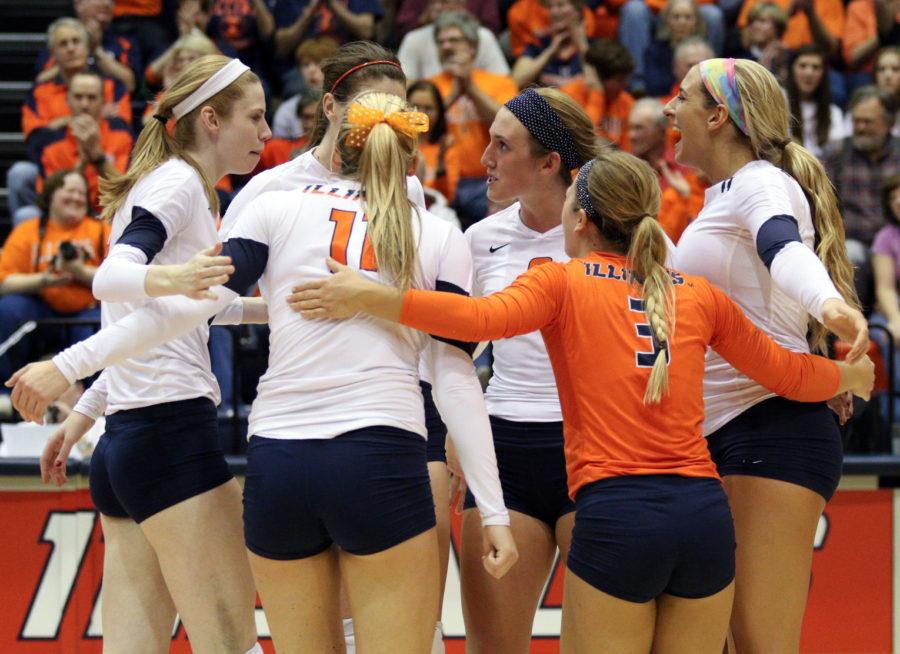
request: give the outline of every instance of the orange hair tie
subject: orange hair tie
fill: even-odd
[[[345,144],[355,148],[362,148],[369,134],[374,126],[381,123],[387,123],[391,128],[414,139],[420,133],[426,133],[429,128],[429,118],[425,113],[410,111],[399,111],[385,114],[379,110],[365,107],[358,103],[350,105],[347,116],[347,121],[352,127],[345,139]]]

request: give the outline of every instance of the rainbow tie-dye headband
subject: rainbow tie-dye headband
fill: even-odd
[[[731,58],[715,58],[702,61],[699,65],[699,72],[704,85],[716,102],[726,107],[732,120],[743,134],[748,135],[744,111],[736,81],[735,70],[735,60]]]

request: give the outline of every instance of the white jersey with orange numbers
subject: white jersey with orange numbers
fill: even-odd
[[[520,203],[516,203],[472,225],[466,232],[473,260],[475,295],[487,295],[502,290],[528,269],[548,261],[565,262],[570,258],[565,254],[563,232],[561,224],[543,233],[529,229],[520,219]],[[559,398],[553,372],[542,336],[539,331],[493,342],[493,374],[485,395],[489,415],[513,421],[528,422],[556,422],[562,420]]]

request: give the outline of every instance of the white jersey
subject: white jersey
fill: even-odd
[[[268,249],[268,262],[260,284],[269,307],[270,365],[258,384],[258,395],[250,414],[248,433],[273,438],[329,438],[365,426],[388,425],[425,435],[423,404],[417,373],[419,355],[425,343],[425,336],[405,327],[362,315],[347,321],[306,321],[284,302],[295,284],[329,275],[324,260],[329,255],[377,280],[371,246],[364,247],[366,224],[356,184],[346,181],[326,192],[315,183],[294,191],[266,193],[243,213],[230,233],[229,242],[263,243]],[[414,222],[420,265],[420,287],[433,288],[449,285],[468,293],[472,268],[463,237],[448,224],[423,211]]]
[[[493,342],[493,373],[485,395],[487,408],[490,415],[513,421],[528,422],[556,422],[562,420],[561,411],[555,379],[543,339],[539,331]],[[516,203],[472,225],[466,233],[473,260],[475,294],[487,295],[504,289],[529,268],[547,261],[568,261],[564,248],[563,227],[559,225],[543,233],[536,232],[523,224],[520,218],[520,203]]]
[[[815,234],[808,203],[799,184],[788,174],[766,161],[753,161],[740,169],[734,176],[707,188],[703,210],[683,233],[676,249],[675,268],[680,271],[705,277],[731,297],[751,320],[781,346],[794,351],[809,352],[806,338],[809,314],[821,320],[822,305],[828,298],[841,298],[813,250]],[[705,418],[704,434],[710,434],[755,404],[774,395],[736,370],[711,349],[707,355],[704,379]]]
[[[235,197],[230,204],[223,219],[219,232],[222,239],[226,239],[238,218],[253,202],[260,194],[271,191],[289,191],[301,189],[308,184],[335,185],[345,184],[344,179],[321,164],[314,155],[314,150],[310,150],[285,163],[262,172],[253,177]],[[407,193],[410,200],[421,209],[425,209],[425,198],[421,183],[416,176],[408,176],[407,181]]]
[[[133,219],[146,222],[145,237],[139,234],[134,241],[143,249],[131,248],[149,264],[181,264],[216,242],[216,221],[210,209],[201,179],[195,169],[181,159],[173,157],[135,184],[113,219],[110,240],[110,254]],[[111,367],[104,373],[108,414],[122,410],[206,396],[218,405],[221,391],[211,369],[208,345],[209,326],[204,323],[177,338]],[[106,326],[132,313],[147,301],[115,302],[101,302],[102,325]],[[161,236],[152,223],[165,229],[164,243],[157,252]]]

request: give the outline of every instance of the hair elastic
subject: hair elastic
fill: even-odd
[[[153,119],[154,118],[164,125],[164,126],[167,125],[169,119],[168,119],[160,114],[156,113],[154,114],[153,115]]]
[[[199,87],[186,98],[175,106],[172,113],[175,119],[178,120],[224,89],[236,80],[246,71],[251,70],[238,59],[233,59],[209,78]]]
[[[388,60],[375,60],[362,63],[350,68],[346,71],[335,81],[329,92],[333,95],[337,87],[347,76],[363,68],[373,65],[387,65],[392,66],[402,71],[400,64],[396,62]]]

